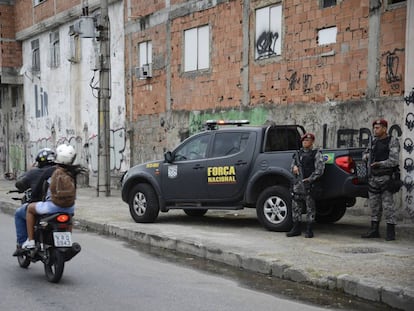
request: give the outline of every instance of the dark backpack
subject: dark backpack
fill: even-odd
[[[56,205],[62,207],[70,207],[74,205],[76,196],[76,189],[75,180],[73,176],[65,169],[58,166],[53,173],[51,177],[50,187],[51,197],[52,202]]]

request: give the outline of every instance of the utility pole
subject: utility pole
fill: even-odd
[[[101,11],[100,22],[97,27],[99,34],[100,47],[99,58],[99,81],[98,104],[98,173],[97,196],[102,192],[104,192],[106,196],[110,196],[110,123],[109,125],[110,107],[109,103],[110,99],[110,48],[109,25],[110,27],[108,12],[108,0],[101,0]]]

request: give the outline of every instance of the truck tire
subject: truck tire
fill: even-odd
[[[272,231],[287,231],[292,227],[291,200],[289,191],[286,187],[280,186],[273,186],[265,189],[260,195],[257,202],[256,209],[257,216],[259,221],[267,230]]]
[[[151,185],[143,183],[135,186],[132,190],[130,195],[129,206],[130,213],[135,222],[140,223],[151,223],[155,221],[158,216],[159,212],[159,203],[155,192]]]
[[[208,209],[184,209],[183,212],[189,216],[196,217],[201,217],[205,215],[207,213]]]
[[[346,211],[347,206],[347,202],[343,200],[337,200],[315,201],[316,206],[316,210],[315,221],[319,223],[333,223],[340,220],[344,215]]]

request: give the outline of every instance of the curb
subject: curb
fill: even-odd
[[[326,278],[316,277],[310,273],[301,269],[297,269],[286,263],[276,260],[267,260],[263,258],[252,257],[242,252],[235,252],[225,251],[212,245],[202,244],[195,241],[180,239],[176,239],[160,235],[146,233],[141,231],[128,229],[116,224],[101,224],[82,219],[76,219],[76,228],[86,231],[91,231],[110,236],[121,238],[126,240],[145,244],[149,246],[171,250],[199,257],[205,259],[222,263],[249,271],[309,285],[324,289],[335,290],[367,300],[383,303],[391,307],[403,310],[414,310],[414,291],[407,288],[402,288],[388,287],[380,285],[374,281],[356,278],[347,274],[336,276],[330,276]],[[0,201],[0,209],[7,214],[13,215],[18,205],[12,203]]]

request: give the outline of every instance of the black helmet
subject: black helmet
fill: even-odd
[[[48,148],[44,148],[39,151],[37,156],[36,158],[36,162],[37,162],[39,167],[41,167],[49,164],[54,164],[54,163],[56,156],[55,152],[52,149]]]

